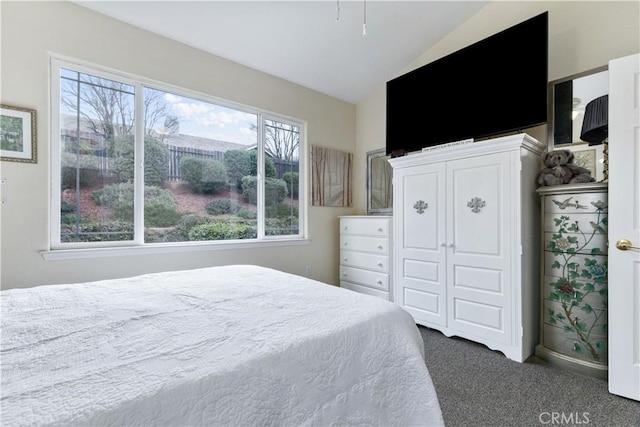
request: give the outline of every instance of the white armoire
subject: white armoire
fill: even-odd
[[[457,336],[478,342],[503,353],[510,359],[521,362],[533,353],[539,337],[539,201],[536,192],[536,178],[541,166],[540,156],[545,146],[525,133],[476,142],[462,142],[435,146],[418,153],[391,159],[393,175],[394,301],[408,311],[418,324],[439,330],[448,336]]]

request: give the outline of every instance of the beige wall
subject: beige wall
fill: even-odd
[[[13,2],[1,1],[0,5],[1,55],[0,99],[1,103],[37,109],[38,164],[0,163],[0,176],[8,182],[8,202],[1,207],[1,288],[26,287],[41,284],[85,281],[174,269],[183,269],[237,263],[259,264],[302,275],[307,264],[312,268],[311,277],[330,283],[337,283],[338,215],[356,213],[353,209],[309,207],[310,244],[274,248],[200,252],[58,261],[44,261],[40,252],[49,248],[50,159],[49,154],[49,54],[73,58],[243,104],[307,121],[308,144],[355,152],[355,106],[222,59],[98,14],[69,2]]]
[[[236,263],[254,263],[302,274],[306,265],[312,266],[312,277],[331,283],[337,283],[337,215],[364,213],[366,204],[366,152],[385,147],[385,84],[357,107],[149,33],[66,2],[2,2],[0,6],[1,53],[0,96],[2,103],[33,108],[38,111],[38,164],[0,163],[0,176],[8,181],[9,202],[0,208],[1,288],[33,286],[37,284],[71,282],[123,276],[147,272]],[[49,77],[48,62],[50,53],[86,61],[307,121],[308,143],[355,152],[354,209],[309,208],[309,227],[311,241],[310,245],[263,249],[218,251],[67,261],[44,261],[39,252],[48,249],[49,221]],[[549,79],[553,80],[604,65],[611,59],[640,51],[639,2],[509,1],[491,3],[459,28],[398,73],[409,71],[544,11],[550,11]],[[545,140],[546,128],[533,130],[534,137]],[[521,65],[526,67],[526,54]]]
[[[399,75],[435,60],[545,11],[549,11],[549,82],[574,74],[607,65],[609,60],[640,52],[640,3],[636,1],[615,2],[609,1],[506,1],[490,3],[465,23],[398,73]],[[357,138],[355,188],[366,188],[366,152],[385,147],[386,86],[381,85],[378,90],[357,106]],[[361,212],[366,209],[366,193],[355,192],[355,205]],[[546,142],[546,126],[541,126],[527,131],[537,139]],[[527,67],[527,52],[523,52],[521,67]]]

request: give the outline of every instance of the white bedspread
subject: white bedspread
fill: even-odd
[[[439,404],[423,358],[423,341],[410,315],[392,303],[296,276],[256,266],[239,265],[145,275],[119,280],[7,290],[1,292],[1,426],[39,425],[242,426],[443,425]]]

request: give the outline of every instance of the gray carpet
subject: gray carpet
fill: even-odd
[[[539,358],[532,356],[523,364],[508,359],[500,352],[490,350],[486,346],[456,337],[448,338],[438,331],[419,326],[425,345],[427,365],[434,383],[447,427],[478,426],[486,427],[497,426],[579,426],[640,427],[640,403],[608,393],[608,385],[606,381],[577,374],[558,368]]]

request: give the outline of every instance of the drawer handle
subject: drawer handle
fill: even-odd
[[[345,241],[344,244],[344,246],[347,246],[348,244],[349,243]]]
[[[346,226],[345,225],[343,229],[345,230],[348,230],[348,227]]]
[[[377,283],[381,285],[382,285],[382,280],[379,279],[375,282]]]
[[[383,245],[378,245],[377,248],[379,249],[383,249]]]
[[[344,261],[348,261],[348,258],[346,257],[343,258]]]
[[[377,264],[379,267],[383,267],[383,263],[382,262],[378,262]]]
[[[383,232],[385,230],[381,227],[377,227],[379,228],[377,229],[379,232]]]
[[[345,277],[347,276],[347,273],[343,273],[342,276]]]

